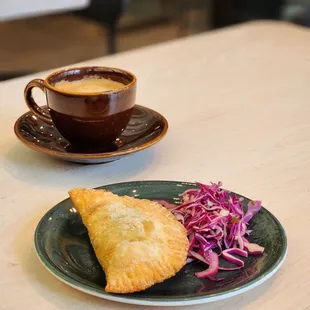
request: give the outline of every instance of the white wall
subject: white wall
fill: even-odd
[[[41,15],[48,14],[56,12],[60,12],[74,10],[79,8],[86,7],[90,2],[90,0],[0,0],[0,21],[8,20]]]

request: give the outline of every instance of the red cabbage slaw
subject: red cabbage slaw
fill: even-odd
[[[246,257],[250,254],[260,254],[264,252],[264,248],[259,245],[254,243],[250,243],[247,239],[251,232],[248,228],[248,223],[259,211],[261,207],[261,201],[250,201],[246,213],[243,209],[243,199],[221,188],[222,182],[207,185],[196,182],[199,187],[187,190],[180,195],[182,198],[182,204],[178,205],[171,204],[165,201],[159,201],[164,207],[168,208],[181,223],[185,226],[189,240],[189,246],[187,263],[197,260],[202,262],[208,265],[208,269],[194,274],[199,278],[205,278],[218,281],[224,279],[212,277],[217,274],[219,270],[236,270],[244,267],[244,261],[234,256],[234,254],[239,256]],[[219,256],[234,265],[228,268],[219,265]]]

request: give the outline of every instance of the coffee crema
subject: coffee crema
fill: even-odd
[[[80,80],[71,81],[65,80],[55,83],[54,87],[59,90],[64,92],[71,93],[87,94],[94,93],[104,92],[108,91],[117,90],[124,88],[124,84],[116,81],[100,77],[87,77]]]

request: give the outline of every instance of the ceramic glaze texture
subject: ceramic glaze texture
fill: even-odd
[[[51,74],[43,81],[42,79],[34,79],[27,84],[24,92],[26,104],[38,117],[44,120],[48,117],[45,113],[42,117],[41,110],[34,101],[32,94],[32,89],[37,86],[45,92],[50,119],[61,134],[72,144],[82,146],[106,146],[113,142],[123,132],[129,121],[132,114],[135,103],[137,79],[133,74],[121,69],[102,67],[76,67],[58,71]],[[111,80],[122,84],[123,88],[89,92],[85,93],[76,91],[64,91],[57,88],[55,84],[66,81],[72,83],[91,77],[98,79]]]
[[[138,293],[123,295],[117,295],[119,301],[128,302],[139,301],[145,304],[166,304],[184,302],[197,303],[206,302],[231,296],[251,288],[270,276],[280,265],[283,261],[286,253],[287,243],[285,234],[281,225],[271,213],[263,208],[250,223],[249,229],[253,231],[249,240],[265,247],[265,253],[261,255],[251,255],[247,258],[243,258],[246,267],[235,271],[220,271],[217,277],[224,277],[223,281],[216,282],[205,279],[198,279],[194,273],[206,269],[206,265],[196,262],[188,264],[175,276],[144,291]],[[46,214],[38,225],[35,235],[36,249],[43,264],[53,273],[65,282],[89,293],[108,299],[115,295],[106,293],[104,289],[106,283],[104,273],[97,260],[89,240],[87,231],[83,224],[70,199],[67,199],[57,205]],[[115,184],[101,187],[119,195],[127,195],[135,197],[156,200],[163,199],[173,203],[180,203],[179,194],[185,190],[197,186],[193,183],[161,181],[141,181]],[[220,265],[227,267],[231,266],[226,260],[220,260]],[[245,198],[244,205],[246,206],[249,199]]]
[[[168,122],[161,114],[148,108],[136,105],[133,109],[133,113],[129,123],[120,137],[108,147],[102,148],[93,148],[77,147],[70,144],[59,132],[54,125],[49,124],[38,118],[31,112],[26,113],[19,118],[15,125],[15,132],[18,138],[28,147],[52,156],[69,161],[81,163],[101,163],[113,161],[125,156],[144,149],[154,144],[163,138],[168,128]]]

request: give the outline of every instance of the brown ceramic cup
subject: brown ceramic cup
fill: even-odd
[[[136,77],[131,73],[121,69],[102,67],[77,67],[55,72],[49,75],[45,80],[39,79],[35,79],[29,82],[25,87],[24,96],[26,103],[31,111],[39,118],[50,124],[54,124],[61,134],[73,145],[96,147],[102,147],[112,143],[119,137],[126,127],[131,117],[135,103],[136,89]],[[101,77],[123,83],[124,87],[120,89],[102,92],[90,93],[85,94],[65,92],[54,87],[56,83],[64,80],[71,81],[81,80],[86,77]],[[32,89],[37,86],[45,93],[48,107],[48,112],[37,105],[32,95]]]

